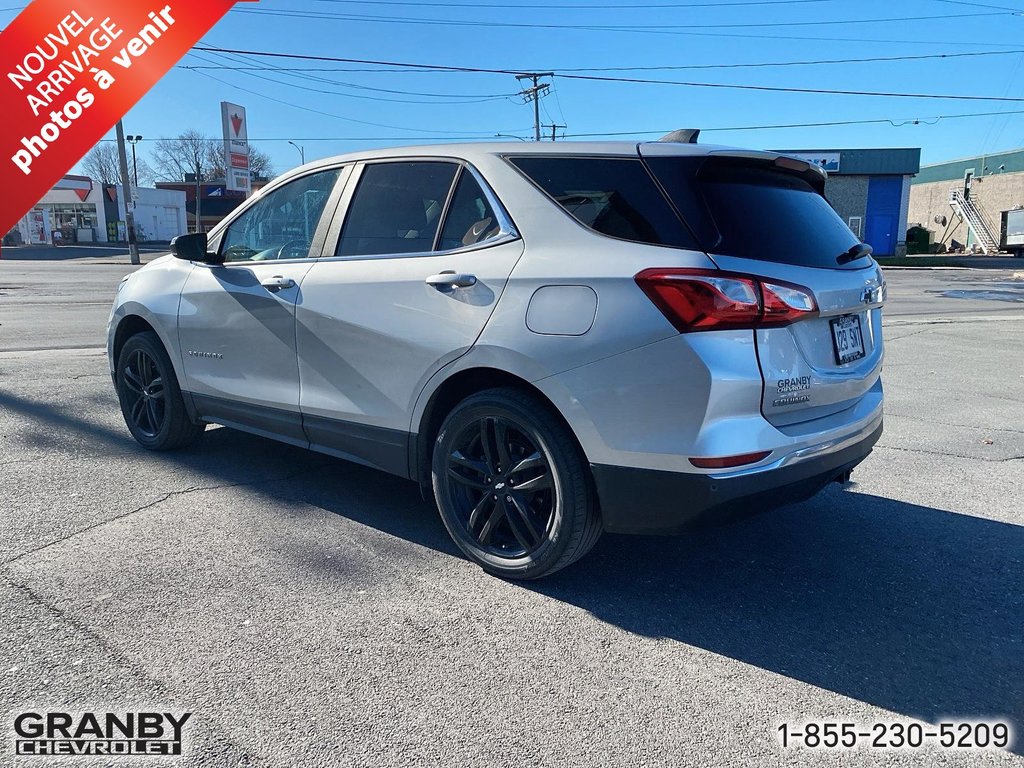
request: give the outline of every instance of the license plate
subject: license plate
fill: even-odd
[[[835,356],[838,365],[842,365],[865,357],[865,353],[861,325],[861,318],[857,315],[846,315],[831,320],[831,326]]]

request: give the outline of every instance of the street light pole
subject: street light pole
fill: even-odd
[[[124,130],[122,121],[117,121],[116,128],[119,166],[125,211],[126,230],[131,264],[136,265],[141,264],[136,237],[132,194],[128,172]]]
[[[136,157],[136,144],[143,139],[143,135],[128,135],[126,138],[127,142],[131,145],[132,149],[133,175],[136,188],[138,187],[137,158]]]
[[[293,141],[289,140],[288,143],[297,149],[300,153],[301,164],[305,165],[304,152],[304,148]]]

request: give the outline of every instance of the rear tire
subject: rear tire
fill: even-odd
[[[603,530],[586,462],[578,445],[565,424],[539,398],[513,388],[496,388],[477,393],[460,402],[447,416],[433,445],[432,482],[436,502],[447,530],[463,552],[490,573],[509,579],[536,579],[558,571],[584,556],[595,544]]]
[[[205,430],[205,424],[195,424],[190,420],[171,361],[158,336],[152,330],[133,335],[125,343],[119,355],[115,376],[116,388],[121,408],[127,427],[137,442],[148,450],[167,451],[183,447],[195,442]]]

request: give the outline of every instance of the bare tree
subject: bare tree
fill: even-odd
[[[101,185],[111,185],[120,183],[120,174],[117,147],[115,143],[101,141],[94,146],[84,157],[81,162],[81,167],[88,176]]]
[[[135,161],[129,159],[129,167],[133,174],[133,179],[136,174],[138,181],[138,186],[149,187],[153,185],[156,179],[156,174],[144,157],[138,157]],[[137,167],[132,164],[137,161]]]
[[[186,174],[194,174],[213,179],[216,169],[211,162],[213,154],[212,149],[220,143],[196,130],[189,130],[172,139],[162,139],[157,141],[152,152],[152,157],[156,167],[156,173],[162,179],[170,181],[183,181]],[[219,170],[224,170],[222,161]]]
[[[272,176],[274,171],[270,156],[260,150],[254,144],[249,144],[249,168],[251,176],[268,177]],[[224,178],[226,174],[225,165],[224,147],[222,142],[213,141],[208,149],[207,163],[210,170],[211,178]]]
[[[274,176],[274,170],[272,161],[268,154],[263,152],[253,145],[249,144],[249,168],[252,176],[270,178]]]
[[[185,174],[201,174],[205,180],[221,179],[225,178],[225,158],[223,142],[194,130],[189,130],[172,139],[162,139],[156,142],[151,156],[156,167],[155,175],[164,180],[183,181]],[[253,176],[269,176],[273,174],[273,167],[269,156],[250,143],[249,148],[250,171]],[[142,167],[140,163],[140,182],[142,177]]]

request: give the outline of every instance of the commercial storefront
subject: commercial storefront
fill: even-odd
[[[53,242],[53,231],[60,231],[63,243],[84,242],[106,242],[106,233],[102,190],[86,176],[69,175],[62,178],[32,210],[21,219],[15,229],[22,244],[39,244]]]

